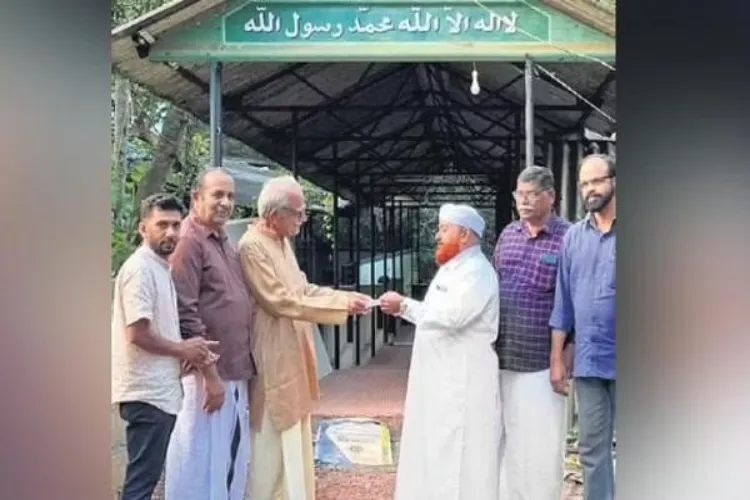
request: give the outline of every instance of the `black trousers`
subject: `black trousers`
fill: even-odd
[[[119,410],[121,418],[126,422],[126,441],[128,460],[123,488],[120,500],[150,500],[163,471],[169,440],[176,421],[176,416],[167,413],[149,404],[141,402],[128,402],[120,404]]]

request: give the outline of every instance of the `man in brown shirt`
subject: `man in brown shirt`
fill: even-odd
[[[259,221],[251,226],[239,242],[240,257],[248,284],[257,302],[252,349],[260,374],[251,384],[253,444],[250,478],[252,500],[271,500],[275,498],[290,500],[314,500],[314,469],[310,415],[314,402],[319,396],[319,390],[312,323],[344,324],[350,314],[363,314],[369,311],[370,297],[311,285],[300,270],[289,238],[297,235],[306,215],[304,195],[299,184],[292,177],[280,177],[268,181],[260,193],[258,201]]]
[[[253,331],[254,303],[245,282],[237,253],[228,240],[225,227],[235,207],[235,187],[233,179],[221,169],[211,169],[202,174],[192,195],[191,213],[182,224],[181,237],[170,259],[177,294],[181,335],[186,338],[200,336],[220,342],[219,359],[216,365],[199,371],[192,370],[183,378],[184,402],[182,410],[178,415],[167,455],[165,492],[166,500],[243,500],[247,484],[247,467],[250,457],[248,381],[257,373],[250,349]]]

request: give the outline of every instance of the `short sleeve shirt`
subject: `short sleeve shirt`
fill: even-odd
[[[151,249],[145,245],[136,250],[126,261],[117,274],[114,290],[111,331],[112,335],[112,403],[146,402],[169,414],[178,414],[182,403],[182,389],[180,379],[180,362],[176,358],[151,354],[128,342],[126,335],[126,328],[141,319],[147,319],[154,334],[172,341],[181,341],[176,294],[168,263]]]

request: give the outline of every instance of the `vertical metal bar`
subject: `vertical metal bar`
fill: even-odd
[[[338,170],[337,166],[334,175],[333,205],[332,224],[332,238],[333,260],[333,287],[338,289],[340,285],[339,272],[338,218],[339,216],[338,203],[339,205],[338,186]],[[340,369],[340,325],[334,325],[334,369]],[[337,156],[337,149],[336,144],[333,145],[334,160]]]
[[[210,87],[209,91],[210,121],[210,158],[212,167],[222,168],[222,145],[221,141],[222,133],[222,63],[217,61],[212,61],[210,67]]]
[[[567,140],[563,140],[562,145],[561,181],[560,182],[561,189],[560,198],[560,216],[566,220],[570,220],[570,206],[572,177],[570,174],[570,146]]]
[[[422,280],[421,279],[421,251],[420,247],[421,239],[422,231],[421,233],[420,212],[420,207],[416,207],[416,213],[415,217],[416,221],[416,258],[417,278],[417,282],[421,289]]]
[[[391,221],[391,237],[389,238],[391,242],[391,271],[393,274],[393,287],[396,291],[400,291],[405,277],[401,276],[398,287],[395,286],[396,282],[396,253],[398,250],[399,241],[396,237],[396,199],[392,196],[390,209],[391,211],[390,217]],[[391,346],[398,335],[398,325],[400,320],[391,317],[391,325],[393,329],[391,339]]]
[[[297,111],[292,111],[291,152],[291,165],[293,177],[299,181],[298,148]],[[298,238],[292,238],[292,244],[296,254],[299,249]],[[314,233],[310,232],[307,241],[314,241]]]
[[[527,54],[525,62],[525,125],[526,167],[534,166],[534,143],[535,139],[534,134],[534,113],[533,90],[533,62]]]
[[[348,278],[353,279],[355,278],[354,255],[354,247],[355,243],[354,236],[354,229],[355,215],[350,212],[348,219],[348,264],[347,268],[349,269]],[[347,331],[346,333],[347,343],[354,343],[354,326],[356,318],[351,316],[347,322]],[[356,285],[356,283],[351,283],[347,280],[345,284],[352,285]]]
[[[357,292],[361,292],[361,280],[360,276],[361,260],[361,236],[360,232],[361,220],[360,214],[361,206],[360,179],[359,178],[359,167],[358,163],[355,167],[355,215],[356,219],[355,232],[355,246],[356,244],[354,263],[355,287]],[[361,326],[360,321],[361,319],[358,315],[355,320],[355,363],[358,367],[361,362],[361,343],[360,334]]]
[[[370,177],[370,226],[371,230],[370,239],[370,294],[373,298],[376,292],[375,285],[375,281],[376,237],[377,231],[375,207],[374,190],[372,177]],[[370,350],[371,357],[375,356],[376,350],[376,341],[377,315],[381,313],[376,309],[371,315]]]
[[[575,220],[581,220],[585,215],[585,208],[583,200],[580,191],[576,185],[576,199]],[[579,139],[575,145],[575,158],[576,172],[584,155],[584,148],[582,140]],[[576,175],[576,183],[578,183],[578,177],[577,172]]]
[[[388,251],[390,242],[389,217],[387,206],[387,196],[384,196],[382,201],[383,231],[383,249],[382,256],[384,280],[383,281],[383,292],[388,291],[390,279],[388,272]],[[381,312],[380,318],[383,329],[383,341],[386,345],[388,338],[388,317]]]
[[[318,271],[316,257],[317,257],[315,227],[315,212],[311,212],[308,223],[310,255],[310,269],[309,269],[311,281],[314,283],[320,282],[317,272]]]
[[[298,133],[297,116],[297,112],[293,110],[292,115],[292,126],[291,163],[292,171],[294,178],[298,180],[299,178],[298,151]]]

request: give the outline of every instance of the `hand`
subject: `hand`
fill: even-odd
[[[198,367],[186,360],[181,360],[181,370],[180,377],[183,377],[191,373],[198,371]],[[219,360],[219,355],[215,353],[210,353],[204,362],[200,367],[201,368],[215,364]]]
[[[553,390],[560,395],[567,396],[569,392],[569,371],[562,356],[551,359],[550,374],[550,380]]]
[[[220,409],[225,401],[225,391],[222,382],[218,377],[204,376],[203,382],[204,396],[203,410],[210,414]]]
[[[348,309],[350,315],[363,315],[369,313],[370,309],[370,298],[364,295],[356,293],[351,293],[349,303]]]
[[[404,299],[401,295],[395,292],[387,292],[380,296],[380,308],[384,313],[389,315],[396,316],[400,315],[401,309]]]
[[[210,350],[217,349],[219,345],[219,341],[209,341],[202,337],[198,336],[180,342],[179,347],[179,358],[197,367],[201,367],[215,362],[218,356]]]

